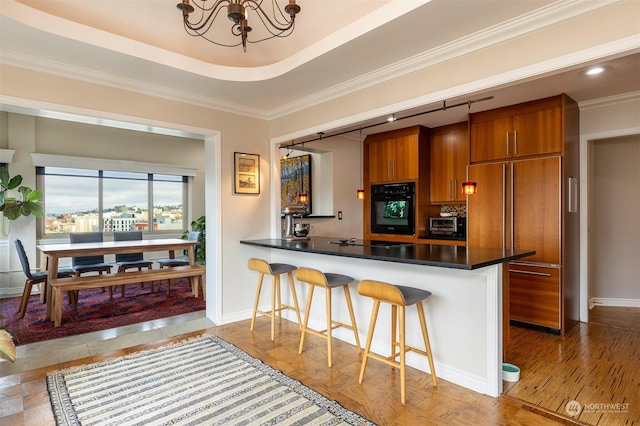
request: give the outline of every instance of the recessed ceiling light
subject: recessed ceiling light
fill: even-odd
[[[593,67],[587,70],[586,74],[589,75],[596,75],[601,73],[604,72],[604,68],[600,66],[595,66],[597,67]]]

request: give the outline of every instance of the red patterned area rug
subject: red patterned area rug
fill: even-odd
[[[0,299],[0,313],[5,316],[3,325],[17,337],[16,344],[21,345],[118,327],[197,311],[205,310],[205,302],[201,294],[197,299],[193,296],[188,279],[179,279],[172,285],[170,295],[166,295],[166,281],[163,281],[159,292],[152,293],[147,282],[142,288],[139,284],[127,285],[124,297],[121,297],[120,287],[114,291],[112,299],[109,293],[100,289],[89,289],[80,291],[76,310],[67,302],[66,297],[63,306],[62,326],[53,327],[53,322],[45,318],[45,305],[41,304],[39,295],[32,295],[24,318],[17,319],[21,297]]]

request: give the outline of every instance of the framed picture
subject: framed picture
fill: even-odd
[[[281,208],[292,205],[305,205],[306,215],[311,214],[312,209],[311,202],[311,155],[303,155],[295,157],[291,157],[281,160],[280,164],[281,188]],[[307,194],[307,201],[301,201],[300,199],[300,194]]]
[[[234,155],[234,172],[235,177],[234,184],[234,192],[238,194],[260,194],[260,182],[259,155],[235,152]]]

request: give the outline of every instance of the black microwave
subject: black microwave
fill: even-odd
[[[407,183],[373,185],[371,187],[371,233],[391,234],[410,235],[415,235],[415,182],[409,182]]]

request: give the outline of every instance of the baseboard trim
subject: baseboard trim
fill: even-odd
[[[633,299],[611,298],[598,298],[594,297],[589,299],[589,310],[596,306],[605,306],[628,307],[640,307],[640,299]]]

